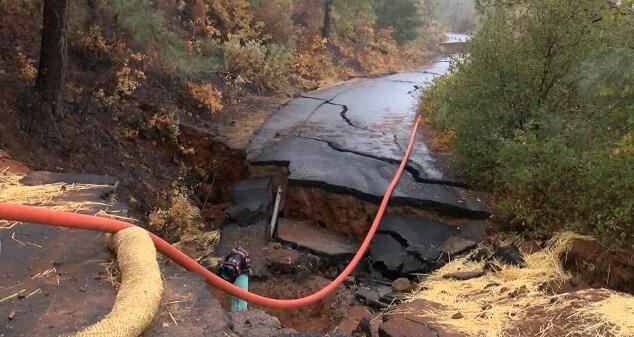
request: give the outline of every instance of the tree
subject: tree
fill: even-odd
[[[322,37],[327,39],[330,35],[331,30],[332,12],[332,8],[333,0],[326,0],[324,3],[324,20],[322,28]]]
[[[428,28],[435,19],[435,15],[434,15],[438,6],[438,0],[419,0],[419,7],[421,11],[421,15],[425,18],[425,24]]]
[[[513,224],[515,230],[523,230],[541,235],[564,228],[597,236],[609,244],[634,246],[631,233],[634,220],[634,105],[634,59],[632,40],[634,17],[627,14],[627,1],[621,7],[594,0],[520,0],[513,6],[510,1],[490,0],[484,13],[481,29],[466,47],[467,57],[455,60],[451,75],[438,79],[425,94],[421,111],[442,130],[451,144],[454,163],[459,166],[467,181],[478,187],[495,191],[499,198],[494,208],[495,218],[502,224]]]
[[[394,31],[393,36],[396,41],[400,44],[415,40],[418,36],[423,22],[423,18],[419,9],[419,5],[417,0],[375,0],[374,6],[377,19],[376,20],[377,27],[382,28],[391,27]]]
[[[36,84],[36,91],[39,97],[39,105],[35,108],[49,113],[56,118],[62,117],[63,111],[63,91],[65,78],[67,45],[66,37],[69,0],[44,0],[43,23],[39,66]]]

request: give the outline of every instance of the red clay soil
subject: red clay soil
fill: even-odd
[[[6,170],[10,173],[18,175],[24,175],[30,171],[30,168],[22,163],[15,160],[10,157],[6,151],[0,149],[0,171],[7,169]]]
[[[608,288],[634,294],[634,250],[630,249],[608,249],[595,240],[575,240],[570,250],[564,257],[564,268],[578,276],[576,277],[594,288]]]
[[[613,336],[606,332],[596,335],[591,332],[581,331],[577,328],[581,322],[570,319],[571,314],[575,311],[583,308],[594,302],[607,298],[608,293],[600,289],[589,290],[589,297],[576,292],[572,292],[564,295],[566,306],[554,310],[549,307],[538,306],[530,307],[525,311],[526,316],[523,320],[519,320],[510,328],[505,331],[505,335],[521,337],[534,337],[543,336],[542,332],[545,328],[550,327],[547,336],[577,336],[582,337]]]

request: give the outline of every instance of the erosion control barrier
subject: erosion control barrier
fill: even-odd
[[[236,297],[243,299],[252,304],[281,309],[287,309],[312,304],[321,300],[334,291],[354,270],[367,251],[385,212],[390,198],[399,181],[406,166],[414,145],[416,133],[420,122],[420,117],[418,117],[411,132],[408,144],[398,168],[387,188],[371,226],[359,249],[340,275],[319,291],[304,297],[295,299],[276,299],[270,298],[245,291],[221,278],[201,265],[178,249],[156,235],[149,233],[158,251],[186,269],[198,274],[206,279],[208,283]],[[0,219],[64,227],[86,229],[114,233],[134,225],[113,219],[52,210],[41,208],[4,203],[0,203]]]
[[[146,230],[138,227],[131,227],[120,231],[108,238],[108,245],[116,255],[121,275],[121,283],[111,312],[98,322],[71,336],[73,337],[137,337],[147,328],[158,311],[163,291],[163,284],[157,258],[156,249]]]

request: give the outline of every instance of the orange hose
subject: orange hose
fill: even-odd
[[[254,304],[275,308],[292,308],[312,304],[324,298],[332,292],[351,274],[365,254],[378,228],[380,222],[384,214],[390,198],[405,168],[414,144],[415,137],[420,121],[420,116],[416,121],[410,136],[408,145],[398,169],[387,188],[373,222],[366,236],[359,249],[341,274],[325,287],[310,295],[296,299],[273,299],[245,291],[222,279],[170,244],[154,234],[150,233],[151,238],[159,251],[176,263],[189,270],[202,276],[212,285],[232,295]],[[93,230],[112,233],[134,225],[127,223],[107,218],[57,211],[41,208],[4,203],[0,203],[0,219],[48,225]]]

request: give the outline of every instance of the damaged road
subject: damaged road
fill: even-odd
[[[347,82],[333,87],[306,93],[287,104],[267,121],[247,148],[247,157],[251,165],[274,165],[287,167],[289,172],[288,180],[289,186],[316,187],[339,193],[350,194],[362,200],[375,203],[380,200],[390,179],[398,167],[413,124],[417,116],[416,107],[418,100],[416,93],[431,83],[434,78],[447,72],[450,63],[441,59],[422,69],[378,78]],[[482,201],[468,195],[465,184],[449,174],[447,169],[442,166],[427,145],[425,135],[419,133],[405,173],[392,199],[392,204],[419,208],[454,216],[482,219],[488,217],[488,210]]]
[[[247,157],[253,172],[261,168],[279,167],[283,176],[281,180],[287,189],[288,197],[283,217],[307,221],[313,225],[359,240],[364,237],[376,209],[373,205],[379,204],[390,181],[397,170],[416,118],[420,92],[436,78],[448,72],[450,65],[449,59],[440,59],[421,69],[375,78],[356,80],[304,94],[285,105],[264,124],[247,148]],[[426,134],[418,131],[414,148],[401,179],[390,200],[390,207],[380,226],[369,253],[369,263],[375,277],[393,279],[418,273],[428,273],[442,266],[452,256],[470,250],[486,237],[480,221],[489,217],[489,211],[483,201],[461,181],[450,174],[427,145]],[[281,240],[294,247],[321,246],[318,242],[330,242],[327,234],[320,235],[318,230],[301,229],[297,231],[310,234],[307,239],[287,238]]]

